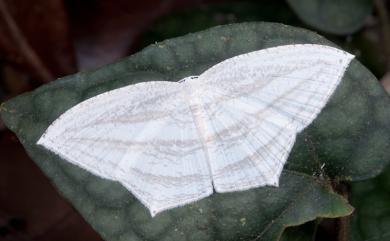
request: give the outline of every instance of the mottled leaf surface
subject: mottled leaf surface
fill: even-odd
[[[186,76],[199,74],[209,67],[229,57],[255,50],[292,43],[310,43],[334,45],[322,37],[309,31],[278,24],[262,23],[248,23],[222,26],[155,44],[121,61],[90,72],[84,72],[63,78],[11,100],[1,106],[1,114],[7,126],[16,133],[30,156],[52,181],[59,190],[106,240],[253,240],[278,240],[285,227],[302,224],[317,217],[337,217],[350,214],[352,209],[343,198],[331,191],[327,178],[336,179],[359,180],[375,176],[389,160],[388,154],[390,130],[384,123],[389,123],[390,100],[371,73],[356,60],[351,63],[340,85],[325,108],[315,121],[299,135],[281,178],[280,187],[266,187],[240,192],[213,195],[198,202],[168,211],[151,218],[147,210],[124,188],[116,183],[99,178],[62,160],[55,155],[35,144],[48,125],[67,109],[83,100],[109,90],[141,81],[162,80],[177,81]]]

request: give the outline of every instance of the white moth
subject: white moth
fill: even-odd
[[[313,121],[325,105],[339,83],[353,56],[346,52],[329,46],[302,44],[275,47],[243,54],[223,61],[195,77],[188,77],[179,82],[155,81],[140,83],[109,91],[84,101],[67,111],[51,124],[37,143],[59,155],[64,159],[101,177],[119,182],[141,201],[150,211],[152,216],[162,211],[190,203],[203,198],[215,192],[233,192],[267,185],[278,186],[280,174],[294,143],[296,135]]]

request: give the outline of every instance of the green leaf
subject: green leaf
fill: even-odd
[[[312,221],[299,226],[287,228],[283,233],[281,239],[280,237],[280,241],[314,241],[316,231],[318,223],[316,221]]]
[[[281,178],[280,187],[264,187],[241,192],[213,195],[198,202],[168,211],[151,218],[147,210],[130,193],[117,183],[99,178],[61,159],[54,154],[36,145],[36,141],[52,121],[69,108],[83,100],[109,90],[137,82],[155,80],[177,81],[186,76],[199,74],[209,67],[227,58],[251,51],[284,44],[301,43],[333,44],[314,33],[280,24],[260,23],[247,23],[222,26],[155,44],[128,58],[94,71],[76,74],[56,81],[13,99],[1,106],[1,114],[7,126],[15,132],[31,157],[53,182],[59,190],[106,240],[232,240],[278,240],[284,228],[301,224],[319,217],[333,218],[350,214],[353,210],[342,197],[332,192],[326,178],[357,180],[376,175],[389,160],[387,153],[390,130],[384,123],[389,123],[390,100],[371,73],[356,60],[352,62],[336,92],[318,118],[303,132],[297,136],[297,140]]]
[[[150,26],[146,32],[141,35],[138,45],[143,47],[155,42],[164,40],[170,38],[180,36],[187,33],[199,31],[208,28],[219,25],[232,23],[254,21],[262,21],[284,23],[297,26],[301,22],[285,1],[265,0],[260,1],[256,0],[245,0],[243,1],[229,1],[221,3],[208,4],[200,7],[181,11],[161,18]]]
[[[372,11],[373,5],[373,0],[297,0],[287,0],[291,7],[302,20],[307,24],[322,31],[334,34],[345,35],[355,32],[363,26],[366,19]]]
[[[352,216],[352,220],[350,236],[350,241],[375,241],[390,240],[390,229],[389,231],[390,223],[390,166],[388,166],[384,172],[379,176],[373,179],[354,183],[352,186],[351,201],[356,208],[356,213]]]

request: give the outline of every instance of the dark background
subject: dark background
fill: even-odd
[[[190,32],[201,30],[214,25],[246,21],[273,21],[313,29],[301,22],[284,1],[270,0],[257,1],[197,0],[145,0],[139,1],[119,0],[0,0],[0,102],[27,91],[60,77],[80,71],[90,70],[114,61],[136,52],[151,43]],[[0,240],[54,240],[58,241],[67,240],[102,240],[72,207],[55,190],[49,181],[29,158],[15,136],[3,126],[0,119]],[[389,90],[390,76],[385,74],[389,68],[388,57],[383,49],[383,38],[377,8],[372,15],[368,17],[363,28],[353,35],[339,36],[319,32],[355,54],[382,82]]]

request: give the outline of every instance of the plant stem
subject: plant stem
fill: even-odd
[[[17,46],[18,46],[20,54],[21,54],[26,62],[34,71],[36,75],[40,80],[44,82],[48,82],[54,79],[53,75],[49,70],[44,64],[28,42],[20,29],[17,25],[10,12],[6,3],[4,0],[0,0],[0,14],[5,22],[6,26],[10,33],[10,36]]]
[[[348,241],[350,216],[345,216],[347,217],[340,217],[337,221],[338,230],[337,231],[337,241]],[[333,185],[335,191],[341,195],[347,200],[349,199],[349,188],[347,184],[341,182]]]
[[[390,29],[389,16],[386,3],[385,0],[375,0],[375,5],[379,20],[381,25],[382,39],[382,40],[385,50],[386,65],[387,73],[382,77],[380,81],[383,86],[389,95],[390,95]]]
[[[386,56],[387,69],[390,70],[390,30],[389,15],[387,9],[386,2],[383,0],[375,0],[374,2],[381,26],[382,36],[385,50]]]

